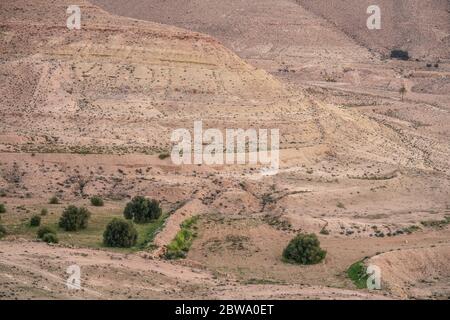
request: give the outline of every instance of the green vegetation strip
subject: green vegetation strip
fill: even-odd
[[[347,271],[347,276],[351,279],[358,289],[363,289],[367,288],[367,280],[369,276],[366,272],[366,268],[363,262],[364,261],[358,261],[350,266]]]
[[[450,224],[450,216],[445,216],[443,220],[433,220],[421,221],[421,224],[426,227],[442,228]]]
[[[169,215],[168,213],[163,213],[159,218],[152,222],[147,224],[141,225],[136,225],[138,233],[138,242],[136,246],[141,249],[149,248],[153,248],[153,241],[155,237],[162,229]]]
[[[174,259],[185,258],[191,246],[194,239],[197,235],[196,231],[197,229],[196,224],[198,220],[198,216],[194,216],[185,220],[180,226],[181,230],[177,233],[175,237],[167,246],[167,250],[165,256],[168,259]]]

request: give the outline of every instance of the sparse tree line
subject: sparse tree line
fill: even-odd
[[[162,213],[162,209],[158,201],[153,199],[149,199],[142,196],[136,196],[131,201],[126,204],[123,213],[124,218],[113,218],[107,225],[103,233],[103,246],[108,247],[130,248],[136,245],[138,237],[138,233],[134,224],[142,224],[152,222],[158,219]],[[319,240],[315,234],[299,234],[292,239],[282,253],[283,261],[290,263],[300,264],[305,265],[316,264],[322,261],[326,255],[326,251],[321,249]],[[91,213],[87,208],[70,205],[64,209],[58,223],[58,228],[68,232],[75,232],[87,228]],[[171,243],[168,248],[173,250],[165,258],[181,258],[185,257],[187,249],[195,235],[194,224],[197,219],[195,217],[181,225],[182,229],[177,236]],[[56,229],[47,225],[41,226],[41,216],[45,216],[48,212],[44,207],[39,215],[34,215],[29,219],[29,227],[39,227],[36,232],[37,238],[47,243],[58,243],[59,240]],[[103,206],[104,203],[101,197],[95,196],[90,199],[93,206]],[[56,204],[60,202],[57,197],[52,197],[48,203]],[[6,234],[5,228],[0,225],[0,238]],[[5,206],[0,203],[0,213],[6,212]]]
[[[125,219],[119,218],[113,218],[106,227],[103,234],[103,244],[108,247],[121,247],[128,248],[136,245],[138,234],[134,224],[139,224],[151,222],[159,218],[162,214],[162,210],[158,201],[153,199],[148,199],[142,196],[137,196],[127,203],[123,213]],[[70,205],[64,209],[58,223],[58,228],[68,232],[74,232],[88,228],[88,223],[92,213],[84,207],[78,207]],[[47,225],[41,226],[41,216],[45,216],[49,211],[43,208],[40,215],[34,215],[29,219],[29,227],[39,227],[36,233],[38,239],[48,243],[58,243],[59,241],[56,228]],[[95,196],[90,199],[91,205],[96,206],[104,206],[104,201],[100,196]],[[56,195],[49,199],[49,204],[59,204],[60,202]],[[0,224],[0,239],[6,234],[6,229]],[[5,204],[0,204],[0,213],[6,212]]]

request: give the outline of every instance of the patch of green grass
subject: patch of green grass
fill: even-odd
[[[95,213],[91,215],[87,229],[83,229],[76,231],[65,231],[58,227],[58,221],[54,218],[54,228],[58,230],[59,242],[63,244],[70,244],[76,246],[84,247],[99,248],[103,247],[103,233],[107,225],[113,217],[122,217],[121,215],[115,214],[110,215],[110,214]]]
[[[350,266],[347,271],[348,276],[353,282],[358,289],[363,289],[367,288],[367,280],[369,276],[366,272],[366,267],[363,262],[364,261],[358,261]]]
[[[60,213],[51,215],[41,216],[41,225],[47,225],[58,232],[59,243],[66,245],[71,245],[79,247],[98,248],[103,248],[103,233],[110,220],[115,217],[124,217],[120,213],[113,211],[93,210],[88,226],[86,229],[75,231],[65,231],[59,228],[58,224]],[[36,228],[30,227],[28,218],[21,222],[15,219],[8,223],[7,227],[10,234],[17,235],[27,238],[32,239],[36,238]]]
[[[74,245],[86,247],[102,248],[104,247],[103,240],[103,233],[107,225],[113,217],[122,218],[122,215],[113,215],[99,214],[101,215],[92,214],[91,218],[87,229],[74,232],[68,232],[62,231],[59,233],[60,237],[60,243],[70,243]],[[124,252],[135,252],[144,249],[151,248],[155,236],[162,228],[169,214],[163,214],[156,220],[148,223],[140,224],[134,224],[135,228],[138,233],[138,239],[136,245],[130,248],[107,248],[110,250]]]
[[[185,258],[191,246],[193,241],[196,236],[196,228],[197,230],[196,224],[198,220],[198,216],[194,216],[185,220],[180,226],[181,227],[180,231],[176,234],[175,238],[167,245],[167,250],[165,256],[168,259],[172,259]]]
[[[136,224],[135,226],[138,232],[138,242],[136,246],[141,249],[152,248],[154,239],[157,233],[161,231],[169,215],[168,213],[163,213],[158,219],[150,223],[144,224],[140,224],[142,225]]]
[[[66,245],[72,245],[77,247],[98,248],[105,248],[110,251],[123,252],[135,252],[141,250],[152,248],[152,244],[155,236],[163,227],[165,222],[171,213],[163,213],[159,218],[148,223],[134,225],[138,233],[138,238],[137,243],[134,247],[128,248],[107,248],[103,244],[103,234],[108,223],[114,218],[123,218],[123,208],[117,208],[111,209],[103,207],[92,207],[91,216],[87,228],[76,231],[65,231],[58,226],[58,222],[63,208],[54,208],[54,214],[47,211],[44,215],[41,215],[41,225],[47,225],[58,232],[59,243]],[[25,216],[21,215],[11,215],[4,218],[4,224],[9,234],[15,235],[29,239],[36,239],[36,228],[30,227],[30,219],[33,214]],[[34,212],[38,212],[42,209],[39,207],[31,209]]]

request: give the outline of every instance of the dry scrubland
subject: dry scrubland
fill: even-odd
[[[422,8],[417,1],[396,1],[400,20],[393,25],[393,13],[386,13],[386,32],[378,35],[376,43],[363,29],[351,27],[361,23],[354,0],[341,2],[346,10],[330,10],[311,1],[192,1],[179,3],[175,1],[92,1],[111,13],[85,1],[79,2],[82,12],[82,31],[69,31],[65,25],[68,1],[1,1],[0,5],[0,132],[0,201],[7,209],[0,216],[8,234],[0,241],[0,297],[5,298],[298,298],[306,299],[373,298],[423,298],[448,299],[450,292],[450,234],[446,216],[450,215],[449,155],[450,81],[448,1],[433,1],[421,15],[420,23],[404,32],[402,20]],[[278,175],[261,177],[258,166],[176,166],[160,155],[170,151],[170,134],[174,128],[192,128],[194,120],[202,119],[206,128],[280,128],[281,168]],[[128,200],[138,194],[160,200],[164,211],[163,219],[138,226],[138,244],[131,249],[107,249],[102,246],[102,232],[112,217],[120,217]],[[55,226],[63,210],[69,204],[87,207],[92,213],[87,229],[75,232],[58,231],[59,245],[49,245],[36,241],[36,228],[29,226],[29,218],[47,208],[48,213],[41,216],[41,224]],[[302,267],[281,261],[281,251],[298,232],[315,232],[328,253],[323,263]],[[345,273],[351,264],[364,259],[382,267],[383,290],[375,292],[357,288]],[[160,255],[178,232],[183,221],[197,215],[196,236],[185,259],[167,261]],[[65,286],[65,269],[74,262],[81,266],[84,291],[68,291]],[[390,60],[386,56],[394,46],[410,50],[411,61]],[[88,198],[98,194],[106,201],[103,207],[92,207]],[[402,84],[408,90],[403,100],[398,92]],[[58,196],[60,204],[48,204],[51,196]]]

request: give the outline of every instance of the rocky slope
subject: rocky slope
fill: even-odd
[[[408,51],[412,57],[432,61],[450,58],[450,3],[446,0],[404,0],[396,1],[384,0],[375,2],[381,9],[381,30],[369,30],[366,26],[366,21],[369,16],[366,12],[367,8],[375,3],[369,0],[320,1],[308,0],[297,0],[301,5],[319,15],[324,17],[353,37],[360,43],[367,47],[388,55],[392,49],[400,49]]]

